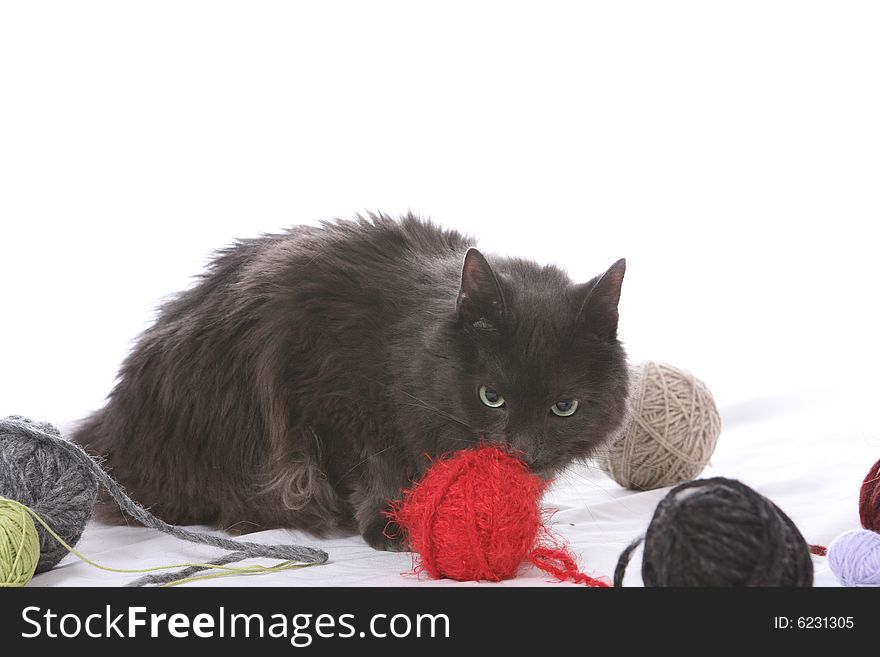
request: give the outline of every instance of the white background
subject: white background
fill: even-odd
[[[875,224],[880,213],[880,16],[875,2],[418,3],[412,2],[175,2],[33,2],[0,4],[0,416],[17,413],[57,422],[76,420],[101,404],[134,337],[147,325],[159,300],[190,284],[213,250],[237,238],[372,209],[398,214],[409,209],[475,235],[485,249],[559,264],[584,281],[624,255],[629,263],[622,304],[621,334],[634,360],[661,359],[692,370],[712,387],[728,420],[860,389],[870,394],[878,370]]]

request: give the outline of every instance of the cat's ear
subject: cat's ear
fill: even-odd
[[[580,319],[588,329],[599,337],[605,339],[615,339],[617,335],[618,319],[618,306],[626,265],[625,259],[621,259],[616,262],[603,274],[584,286],[588,291],[580,312]]]
[[[494,273],[484,256],[476,248],[469,248],[465,256],[461,276],[461,285],[456,304],[457,313],[462,320],[470,324],[484,323],[495,324],[500,320],[504,310],[504,302],[502,292]]]

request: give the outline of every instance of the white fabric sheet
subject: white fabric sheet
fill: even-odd
[[[770,498],[791,516],[809,542],[827,545],[836,535],[859,526],[857,508],[859,484],[871,465],[880,455],[880,438],[868,413],[870,400],[835,401],[819,398],[805,401],[799,406],[789,398],[780,397],[721,409],[726,424],[712,463],[702,476],[721,475],[740,479]],[[669,489],[646,492],[626,491],[597,469],[581,467],[562,476],[545,498],[545,506],[556,510],[551,529],[566,541],[579,558],[582,569],[594,575],[612,576],[620,551],[647,527],[656,505]],[[516,579],[496,584],[435,581],[409,574],[412,563],[409,553],[375,552],[356,536],[321,541],[301,532],[275,530],[249,534],[246,540],[271,543],[292,542],[321,547],[331,555],[329,564],[267,575],[227,577],[187,585],[216,586],[564,586],[527,564]],[[121,568],[210,560],[218,553],[214,549],[187,543],[145,528],[108,526],[92,521],[76,548],[99,564]],[[104,572],[68,556],[53,570],[35,577],[32,586],[116,586],[132,580],[136,575]],[[814,557],[816,586],[838,585],[822,557]],[[639,550],[628,568],[626,586],[641,586]]]

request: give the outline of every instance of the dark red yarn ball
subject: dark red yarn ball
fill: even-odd
[[[434,578],[448,578],[461,581],[498,581],[514,577],[521,564],[528,558],[544,528],[539,502],[546,486],[544,481],[530,472],[520,459],[499,447],[488,445],[460,451],[434,462],[422,480],[404,493],[403,501],[392,508],[388,516],[403,529],[416,559],[416,572],[424,571]]]
[[[871,468],[863,481],[860,491],[859,506],[859,511],[861,523],[864,528],[875,531],[880,531],[880,461],[877,461]]]

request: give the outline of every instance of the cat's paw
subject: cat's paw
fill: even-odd
[[[374,549],[384,551],[403,552],[409,550],[409,544],[404,538],[403,533],[399,526],[393,522],[377,522],[372,525],[362,534],[365,541]]]

